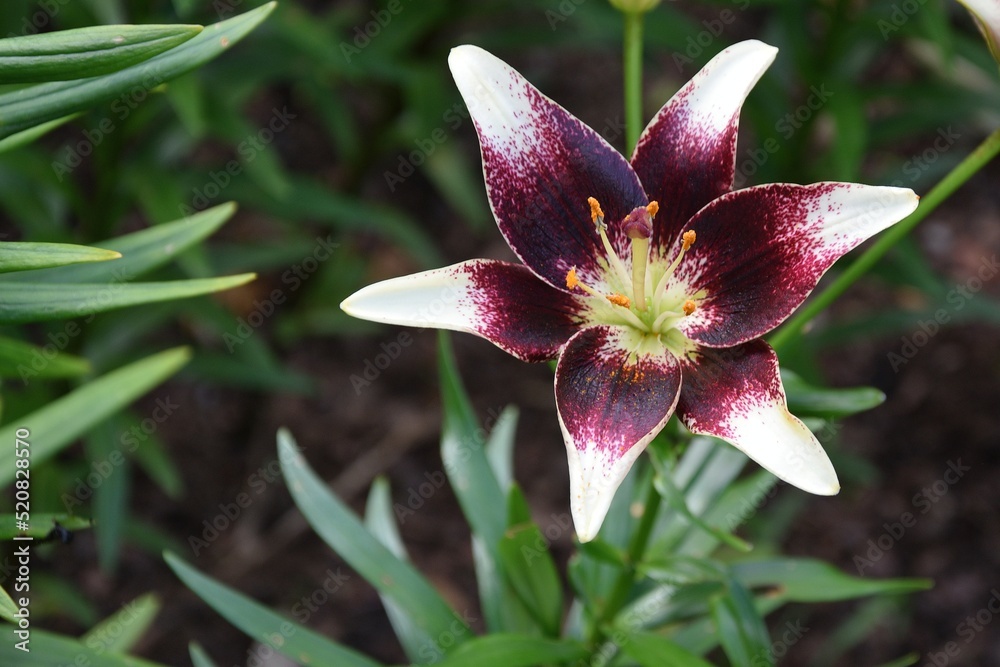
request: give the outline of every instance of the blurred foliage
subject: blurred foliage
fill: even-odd
[[[621,17],[599,0],[460,0],[384,2],[286,0],[239,45],[192,27],[233,19],[265,4],[258,0],[7,0],[0,4],[0,36],[14,37],[118,23],[175,27],[154,39],[141,29],[121,68],[98,51],[75,72],[40,58],[0,81],[0,108],[27,125],[0,124],[0,195],[4,240],[121,251],[122,259],[42,269],[45,245],[21,248],[22,272],[0,275],[4,307],[24,293],[29,315],[0,320],[3,433],[62,404],[92,417],[50,441],[54,454],[84,437],[84,456],[58,457],[33,469],[33,513],[61,514],[79,482],[126,446],[123,434],[143,432],[142,446],[128,449],[118,469],[79,510],[97,516],[101,566],[113,572],[125,541],[170,542],[156,526],[132,526],[128,511],[133,465],[172,499],[184,492],[180,474],[142,412],[120,409],[181,365],[182,352],[151,354],[168,343],[190,343],[195,349],[185,376],[257,392],[312,392],[314,380],[282,367],[283,351],[306,336],[370,333],[373,325],[348,319],[337,307],[342,298],[373,279],[461,259],[453,250],[496,240],[470,122],[445,64],[449,47],[471,41],[513,62],[548,93],[580,57],[620,64]],[[1000,121],[998,69],[959,5],[929,0],[909,14],[894,0],[843,1],[718,0],[662,3],[646,18],[646,117],[724,46],[751,37],[776,45],[782,51],[743,109],[737,186],[776,181],[850,180],[927,190]],[[899,335],[944,303],[953,288],[912,243],[899,246],[874,275],[891,289],[916,291],[925,310],[895,306],[826,324],[783,351],[783,363],[798,374],[790,382],[790,403],[804,414],[830,420],[881,400],[873,390],[828,393],[815,363],[817,352],[865,337]],[[263,279],[222,296],[140,305],[79,319],[44,321],[29,309],[44,296],[61,319],[87,284],[114,285],[122,306],[131,291],[252,271]],[[519,497],[497,468],[498,482],[476,489],[491,496],[490,515],[469,517],[476,530],[492,538],[476,550],[477,567],[487,570],[512,561],[495,538],[527,539],[537,527],[512,521]],[[485,599],[520,600],[513,617],[504,619],[499,604],[483,610],[490,621],[516,634],[536,621],[550,635],[555,613],[525,593],[538,583],[526,578],[479,591]],[[599,128],[621,92],[618,81],[596,81],[559,102]],[[616,551],[595,546],[571,570],[578,589],[606,587]],[[723,626],[749,598],[738,573],[718,576],[713,618]],[[128,372],[134,389],[94,413],[80,395]],[[977,293],[953,319],[998,321],[996,302]],[[760,639],[758,627],[736,628],[726,650],[734,655]],[[640,663],[644,651],[669,650],[635,629],[628,654]],[[734,503],[749,486],[695,488],[696,493]],[[81,598],[62,609],[79,620],[97,618],[92,602]],[[54,80],[30,94],[27,83],[81,76],[81,72],[118,86],[113,91],[85,78]],[[709,506],[687,496],[685,515],[697,523]],[[24,99],[43,93],[48,107],[24,112]],[[393,623],[401,638],[421,636],[398,615]],[[702,530],[695,542],[702,553],[721,536]],[[665,527],[661,544],[688,544]],[[184,74],[175,54],[188,53],[193,71]],[[145,70],[142,63],[158,58],[171,70]],[[383,542],[391,537],[384,523],[371,529]],[[624,139],[609,123],[610,138],[620,148]],[[49,600],[69,600],[55,584]],[[450,412],[458,429],[470,416]],[[208,664],[204,650],[192,648],[198,662]],[[131,283],[142,268],[149,283]],[[847,468],[865,475],[863,461]]]

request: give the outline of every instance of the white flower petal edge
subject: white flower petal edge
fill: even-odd
[[[1000,0],[959,0],[969,11],[976,20],[979,28],[987,42],[994,59],[1000,61]]]

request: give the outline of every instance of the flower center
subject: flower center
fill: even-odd
[[[653,232],[652,221],[660,206],[654,201],[643,207],[634,208],[620,223],[622,231],[630,239],[631,267],[630,272],[608,238],[604,212],[596,199],[592,197],[588,199],[592,219],[605,251],[608,286],[619,290],[605,294],[581,282],[574,266],[566,275],[566,287],[572,291],[578,289],[595,299],[595,318],[610,323],[627,324],[646,334],[657,336],[670,333],[681,319],[694,313],[703,294],[684,294],[671,279],[685,254],[696,241],[696,233],[691,229],[682,234],[679,251],[668,264],[657,257],[650,260],[650,242]]]

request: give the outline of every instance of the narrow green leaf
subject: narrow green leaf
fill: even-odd
[[[506,525],[506,496],[501,490],[485,452],[485,431],[479,427],[458,372],[447,334],[443,331],[439,336],[439,370],[444,414],[441,450],[445,471],[473,532],[483,538],[487,546],[496,545],[503,535]]]
[[[143,304],[193,297],[230,289],[247,283],[256,278],[255,274],[242,274],[228,277],[128,284],[69,284],[23,283],[0,291],[0,324],[18,324],[48,320],[84,317],[114,309]]]
[[[32,378],[57,378],[81,376],[91,372],[91,365],[87,359],[56,351],[52,343],[41,348],[18,340],[0,336],[0,377],[18,378],[25,382]]]
[[[817,560],[797,558],[781,558],[769,560],[742,562],[732,566],[733,575],[749,588],[774,587],[774,593],[789,601],[806,602],[822,602],[842,600],[877,594],[892,594],[907,593],[929,589],[933,581],[926,579],[876,579],[856,577],[841,572],[829,564]]]
[[[40,269],[65,265],[89,262],[101,262],[120,258],[121,254],[115,251],[94,247],[80,245],[53,243],[16,242],[0,242],[0,273],[4,273]]]
[[[544,633],[552,637],[559,637],[563,612],[563,590],[554,561],[548,548],[549,542],[535,523],[529,519],[525,521],[523,515],[527,510],[527,504],[519,488],[515,484],[510,491],[508,513],[511,517],[511,525],[506,531],[499,543],[500,563],[512,587],[529,612],[533,616]]]
[[[637,632],[626,635],[626,641],[620,645],[624,653],[644,667],[662,667],[666,665],[673,667],[712,667],[711,664],[665,636],[646,632]]]
[[[133,648],[151,626],[161,607],[159,600],[154,594],[147,594],[125,604],[122,608],[93,627],[79,639],[88,647],[100,647],[102,652],[108,652],[116,654],[124,654]]]
[[[105,25],[0,39],[0,84],[60,81],[101,76],[135,65],[189,40],[202,31],[202,27],[195,25]]]
[[[199,643],[195,642],[191,642],[189,645],[189,653],[194,667],[218,667]]]
[[[727,589],[727,594],[713,598],[710,604],[711,615],[717,630],[720,642],[731,663],[737,665],[766,665],[773,666],[773,653],[770,649],[770,639],[761,614],[754,605],[753,598],[742,585],[730,579]]]
[[[91,502],[99,565],[102,571],[109,574],[115,571],[119,560],[125,524],[130,514],[128,499],[132,478],[131,464],[120,449],[123,443],[119,442],[120,435],[129,432],[120,413],[96,425],[85,439],[86,456],[89,461],[100,462],[106,474],[101,473],[105,480],[94,488]]]
[[[29,536],[39,539],[46,538],[57,525],[67,530],[73,531],[87,529],[91,527],[92,520],[64,513],[38,513],[32,512],[30,516],[29,526],[28,530],[19,530],[16,525],[16,514],[0,514],[0,540],[9,540],[16,536]]]
[[[104,76],[63,82],[44,83],[0,95],[0,139],[31,127],[108,101],[138,86],[148,90],[170,79],[192,70],[219,55],[242,38],[266,18],[277,4],[272,2],[246,13],[207,27],[198,35],[179,46],[141,63]]]
[[[513,455],[516,431],[519,417],[519,409],[514,406],[507,406],[501,413],[489,435],[486,447],[486,455],[501,492],[506,493],[513,482]]]
[[[0,585],[0,618],[1,618],[13,624],[17,625],[17,620],[14,615],[19,612],[19,607],[15,604],[13,600],[4,588]]]
[[[296,504],[318,535],[352,567],[374,587],[397,603],[423,632],[439,641],[446,636],[458,644],[466,640],[470,631],[465,620],[453,610],[423,576],[410,565],[402,561],[368,532],[346,505],[331,492],[323,481],[308,467],[289,432],[282,428],[278,433],[279,458],[288,488]]]
[[[568,640],[554,640],[525,635],[500,633],[479,637],[467,642],[451,653],[447,659],[436,664],[440,667],[467,667],[471,665],[478,667],[536,667],[544,664],[582,660],[588,655],[584,647],[578,643]]]
[[[874,408],[883,403],[886,397],[884,393],[876,388],[864,387],[838,389],[811,386],[796,374],[786,369],[781,369],[782,382],[786,392],[789,410],[799,416],[815,416],[829,418],[842,417]]]
[[[229,202],[172,222],[159,225],[134,233],[104,241],[98,245],[121,254],[121,258],[111,263],[67,266],[38,271],[27,274],[10,274],[0,275],[0,281],[44,283],[78,283],[128,282],[168,262],[179,254],[202,241],[213,233],[236,212],[236,204]]]
[[[51,457],[91,428],[147,392],[181,368],[191,356],[187,348],[175,348],[151,356],[109,373],[88,383],[68,394],[0,429],[0,442],[13,443],[18,439],[29,443],[31,466],[36,466]],[[15,478],[15,447],[0,447],[0,487],[4,487]],[[27,437],[16,435],[28,431]]]
[[[71,114],[34,126],[6,137],[0,140],[0,153],[2,153],[16,149],[29,144],[42,136],[76,118],[81,114]]]
[[[90,667],[164,667],[160,664],[142,659],[98,650],[100,647],[91,647],[76,639],[63,636],[32,627],[30,633],[29,653],[17,648],[17,640],[13,632],[6,633],[5,641],[0,642],[0,664],[21,667],[51,667],[55,665],[86,665]]]
[[[340,645],[272,611],[248,597],[203,574],[172,553],[165,552],[164,559],[178,577],[187,587],[228,621],[255,640],[269,646],[278,652],[301,664],[316,665],[333,665],[348,667],[378,667],[378,663],[361,654]]]
[[[401,562],[409,560],[397,527],[388,482],[383,476],[374,481],[369,494],[365,514],[365,525],[371,534],[390,550]],[[429,645],[429,637],[417,626],[404,609],[397,604],[387,595],[380,593],[380,597],[394,631],[409,659],[416,663],[423,659],[420,651],[422,646]]]

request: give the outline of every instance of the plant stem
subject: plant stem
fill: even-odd
[[[604,626],[613,620],[624,604],[635,580],[636,566],[644,557],[659,508],[661,499],[653,482],[654,474],[649,474],[649,486],[643,508],[643,513],[638,526],[629,543],[625,566],[619,574],[608,597],[606,602],[593,622],[588,634],[590,646],[597,648],[605,639]]]
[[[624,12],[623,58],[624,62],[624,93],[626,157],[630,157],[638,140],[642,127],[642,51],[643,29],[643,12]]]
[[[873,266],[897,243],[953,193],[1000,152],[1000,129],[991,134],[968,156],[948,174],[922,199],[917,209],[909,216],[889,229],[828,286],[800,309],[769,339],[770,344],[777,349],[786,344],[793,337],[799,334],[804,326],[828,306]]]

